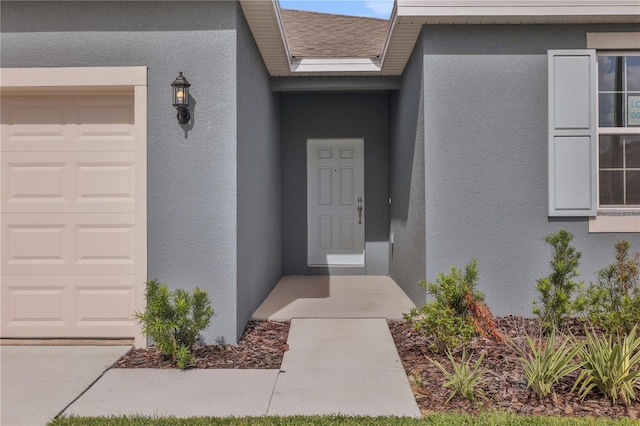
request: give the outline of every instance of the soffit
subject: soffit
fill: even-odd
[[[239,0],[271,76],[300,76],[401,75],[414,47],[423,25],[427,24],[543,24],[640,23],[640,6],[637,0],[432,0],[397,0],[390,19],[379,58],[370,56],[350,57],[331,56],[331,51],[339,52],[335,47],[324,48],[323,56],[306,56],[314,53],[297,44],[306,38],[289,43],[285,34],[286,27],[277,0]],[[302,57],[295,57],[289,47],[295,44]],[[363,47],[367,56],[371,52]]]
[[[280,9],[277,0],[240,0],[241,7],[266,66],[271,76],[286,76],[291,75],[291,57],[282,26],[282,20],[280,14]]]

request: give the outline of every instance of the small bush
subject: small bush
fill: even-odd
[[[442,353],[448,348],[454,348],[459,346],[469,344],[475,333],[471,325],[463,318],[456,315],[453,309],[437,301],[433,301],[425,304],[421,307],[412,308],[408,314],[404,314],[404,319],[411,323],[416,330],[421,332],[430,339],[429,348],[432,352],[438,353]]]
[[[475,289],[478,278],[477,262],[474,258],[470,263],[466,265],[464,273],[455,267],[451,267],[448,276],[442,273],[438,274],[435,283],[421,280],[420,284],[435,300],[426,304],[419,308],[412,309],[409,313],[404,315],[405,320],[411,322],[416,330],[422,331],[427,337],[433,336],[434,342],[429,346],[432,351],[441,353],[448,348],[454,348],[462,344],[466,345],[477,334],[483,337],[490,337],[497,341],[504,341],[503,337],[497,328],[490,310],[483,301],[484,297],[483,293]]]
[[[554,385],[561,379],[581,367],[582,363],[578,362],[574,362],[574,358],[582,347],[582,344],[568,340],[564,340],[562,344],[556,347],[556,334],[554,329],[549,336],[544,340],[541,339],[536,343],[527,333],[526,338],[528,345],[528,350],[512,342],[511,345],[520,355],[520,363],[524,370],[528,382],[528,386],[538,398],[542,399],[551,393]]]
[[[593,388],[603,393],[615,404],[619,397],[628,404],[637,399],[635,390],[640,384],[640,337],[636,335],[637,325],[627,334],[621,336],[617,334],[608,334],[600,337],[594,330],[587,330],[584,346],[579,350],[578,354],[583,363],[583,369],[574,386],[574,390],[580,385],[579,392],[583,400]]]
[[[485,294],[475,289],[478,279],[477,260],[473,258],[470,263],[466,265],[464,275],[461,270],[451,266],[448,276],[442,273],[438,274],[435,283],[421,280],[420,284],[436,301],[453,309],[456,315],[465,319],[470,314],[468,298],[474,302],[482,302]]]
[[[533,301],[533,313],[540,317],[544,331],[548,333],[561,327],[565,319],[576,310],[572,298],[574,294],[581,290],[583,283],[572,280],[579,275],[577,268],[582,254],[569,244],[574,236],[564,228],[559,231],[546,235],[544,241],[552,247],[553,253],[551,262],[552,272],[548,277],[537,280],[536,287],[540,294],[539,301]]]
[[[581,295],[582,310],[593,324],[598,325],[608,332],[616,332],[629,333],[634,326],[640,322],[640,292],[639,286],[640,264],[640,253],[630,254],[631,243],[625,240],[616,242],[616,261],[597,272],[597,282],[592,284]]]
[[[200,332],[207,328],[214,313],[206,291],[195,288],[192,295],[181,288],[169,293],[167,286],[154,279],[146,282],[146,292],[147,308],[145,312],[135,312],[135,318],[142,324],[142,334],[151,337],[160,350],[165,354],[172,357],[174,363],[181,369],[188,367],[193,361],[192,350]]]
[[[461,362],[457,363],[450,351],[445,352],[452,365],[453,372],[449,372],[442,364],[437,361],[427,357],[427,359],[437,367],[445,376],[448,380],[442,385],[452,390],[446,402],[448,403],[454,396],[458,394],[464,398],[470,400],[474,400],[476,396],[485,397],[485,393],[478,387],[488,380],[482,377],[483,372],[480,365],[486,353],[482,352],[475,365],[471,366],[471,356],[466,357],[466,351],[463,350]]]

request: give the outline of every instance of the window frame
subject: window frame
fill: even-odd
[[[597,174],[596,179],[598,191],[597,202],[597,212],[617,212],[636,211],[640,212],[640,205],[601,205],[600,200],[600,137],[603,135],[611,135],[615,136],[626,135],[636,135],[640,136],[640,126],[610,127],[601,127],[599,118],[596,126],[597,162],[596,168]],[[596,62],[599,57],[610,56],[633,56],[640,57],[640,50],[634,50],[628,51],[616,50],[598,49],[596,52]],[[600,101],[599,74],[596,79],[596,101],[599,109]],[[625,170],[628,169],[624,167],[621,169]],[[624,91],[625,94],[629,91]]]
[[[617,135],[636,134],[640,133],[640,127],[600,127],[599,119],[596,125],[597,150],[596,179],[598,192],[597,197],[597,215],[589,218],[589,233],[611,233],[615,232],[634,233],[640,233],[640,207],[630,206],[601,206],[599,192],[600,184],[599,139],[601,134]],[[621,32],[619,33],[587,33],[587,48],[596,50],[596,61],[599,56],[630,56],[640,55],[640,32]],[[598,78],[596,78],[595,96],[599,98]]]

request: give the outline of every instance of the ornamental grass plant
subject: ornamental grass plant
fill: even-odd
[[[527,379],[528,386],[538,398],[542,399],[551,393],[555,384],[561,379],[580,368],[584,363],[574,359],[584,344],[572,339],[564,339],[560,345],[556,346],[556,333],[554,329],[548,336],[535,340],[526,333],[526,340],[529,348],[523,348],[512,341],[511,345],[520,355],[519,360]]]
[[[621,398],[627,405],[637,399],[636,391],[640,386],[640,338],[637,334],[637,325],[627,334],[610,333],[604,335],[600,335],[592,329],[586,331],[585,343],[577,353],[583,364],[582,370],[572,390],[579,388],[579,394],[583,400],[592,390],[598,390],[608,397],[614,404]]]
[[[482,352],[476,362],[472,365],[471,355],[467,358],[465,349],[463,349],[460,363],[458,363],[450,351],[446,350],[446,355],[452,365],[452,373],[448,370],[439,362],[428,357],[426,358],[439,369],[445,376],[447,380],[443,386],[452,390],[446,402],[447,404],[454,396],[459,395],[464,399],[473,400],[477,397],[486,397],[485,393],[479,386],[488,380],[483,377],[483,370],[479,367],[486,353]]]

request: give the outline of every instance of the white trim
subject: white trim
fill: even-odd
[[[622,32],[618,33],[587,33],[587,48],[596,49],[640,49],[640,32]],[[640,6],[638,6],[639,12],[640,14]]]
[[[590,217],[589,222],[589,233],[640,233],[640,216],[620,216],[613,215],[609,216],[602,216]]]
[[[368,58],[303,58],[292,63],[291,70],[293,74],[306,73],[331,73],[335,72],[346,73],[374,73],[380,71],[380,67],[372,60]]]
[[[148,102],[146,85],[137,85],[134,89],[134,135],[136,142],[135,160],[136,174],[135,203],[136,243],[135,252],[136,258],[135,271],[137,288],[136,289],[135,310],[141,312],[146,309],[145,284],[147,277],[147,155],[147,106]],[[134,346],[143,348],[147,346],[147,340],[139,327],[135,337]]]
[[[567,17],[588,16],[592,17],[599,22],[605,22],[606,18],[612,16],[637,18],[640,14],[637,0],[563,0],[427,0],[397,0],[399,16],[430,17],[458,17],[467,18],[483,16],[508,16],[512,17],[521,16],[540,16],[544,17],[563,16]]]
[[[61,87],[90,86],[128,86],[147,85],[147,67],[106,67],[68,68],[63,67],[59,68],[0,68],[0,87],[26,87],[30,88]]]
[[[273,8],[276,15],[276,18],[280,35],[283,45],[289,66],[291,67],[292,63],[292,57],[286,36],[284,24],[280,10],[279,4],[279,0],[271,0],[274,4]]]

